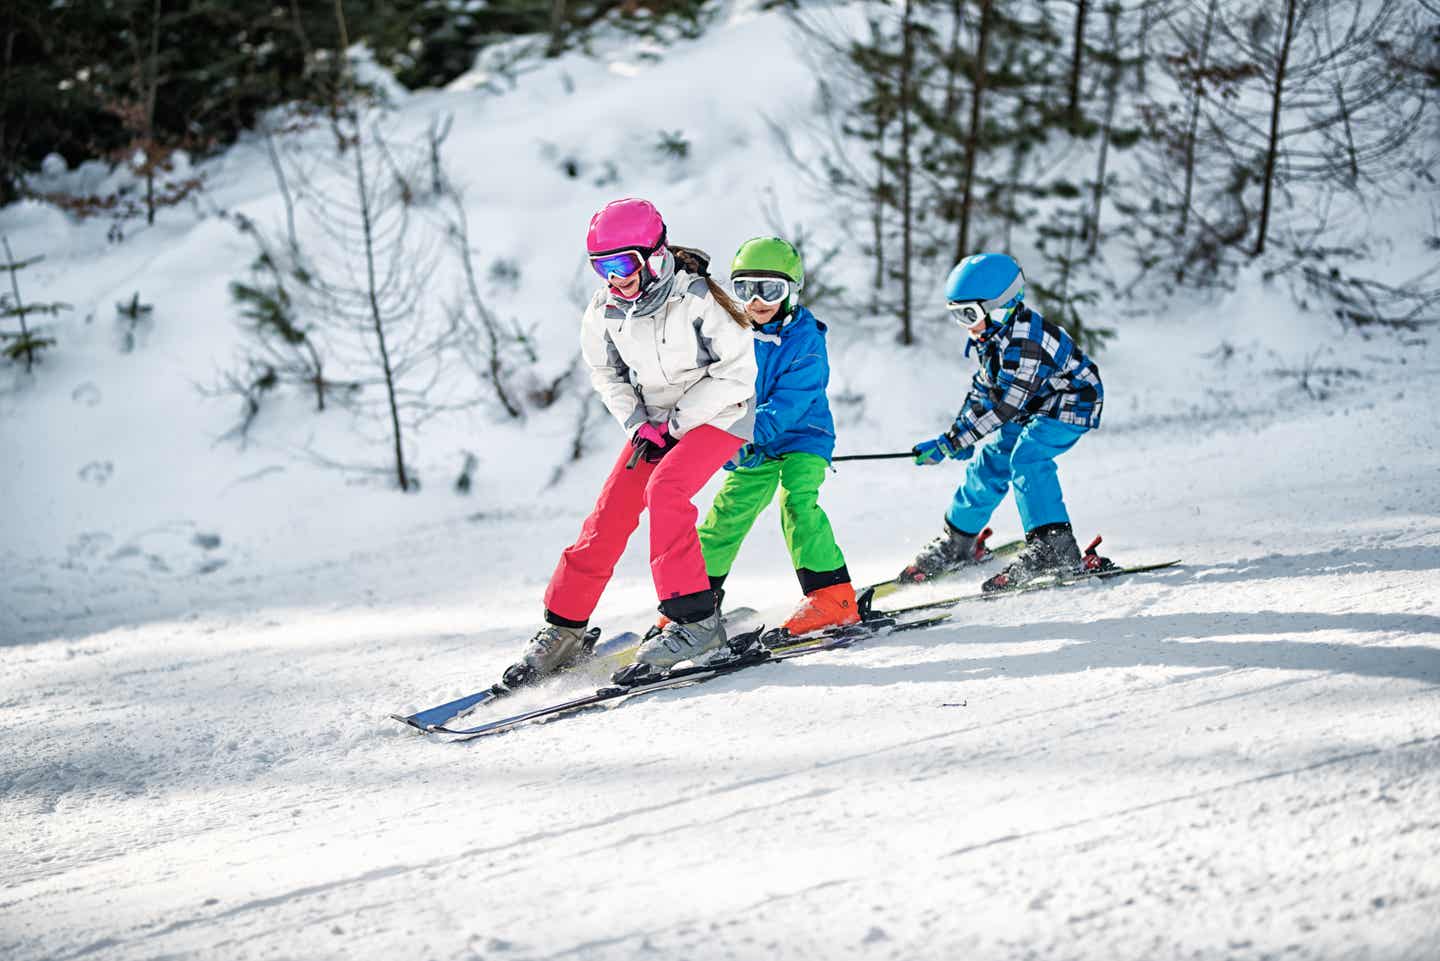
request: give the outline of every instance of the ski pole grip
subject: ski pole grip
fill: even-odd
[[[626,470],[633,469],[638,461],[646,452],[650,446],[650,442],[642,439],[634,444],[634,450],[630,457],[626,463]]]

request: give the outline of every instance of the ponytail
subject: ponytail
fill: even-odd
[[[703,250],[671,244],[670,248],[678,267],[703,279],[712,297],[738,325],[748,330],[753,326],[746,312],[708,272],[709,256]]]
[[[712,296],[715,300],[737,324],[746,329],[751,329],[753,325],[747,313],[724,289],[720,284],[710,277],[706,275],[705,280]]]

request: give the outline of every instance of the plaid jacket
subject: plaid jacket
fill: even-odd
[[[1066,331],[1022,305],[1009,323],[995,331],[979,345],[980,369],[973,378],[971,390],[948,436],[959,446],[972,446],[1005,423],[1043,415],[1068,424],[1089,428],[1099,427],[1103,400],[1103,387],[1098,368],[1080,351]]]

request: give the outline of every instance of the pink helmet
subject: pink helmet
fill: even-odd
[[[592,217],[587,235],[587,250],[591,255],[627,249],[636,249],[647,255],[664,244],[666,233],[665,223],[654,206],[644,199],[627,198],[610,202]]]
[[[592,217],[587,235],[587,245],[592,269],[609,283],[612,295],[622,300],[643,303],[662,300],[669,291],[675,268],[674,258],[666,246],[666,227],[655,206],[643,199],[627,198],[609,203]],[[633,293],[623,294],[613,283],[613,277],[630,277],[643,268],[641,284]]]

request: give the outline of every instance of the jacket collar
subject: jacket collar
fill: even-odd
[[[757,337],[777,343],[788,333],[801,327],[807,321],[813,321],[813,315],[804,306],[797,306],[782,317],[775,319],[761,327],[754,328]]]
[[[987,317],[985,331],[978,337],[970,336],[967,340],[964,356],[968,356],[972,347],[981,351],[999,332],[1009,327],[1029,309],[1020,303],[1014,310],[1010,311],[1003,323],[998,323]]]
[[[623,312],[627,319],[634,316],[650,316],[658,313],[671,302],[682,299],[695,277],[682,269],[677,268],[668,281],[655,287],[647,294],[633,302],[623,301],[613,295],[608,286],[602,290],[606,296],[608,304]]]

